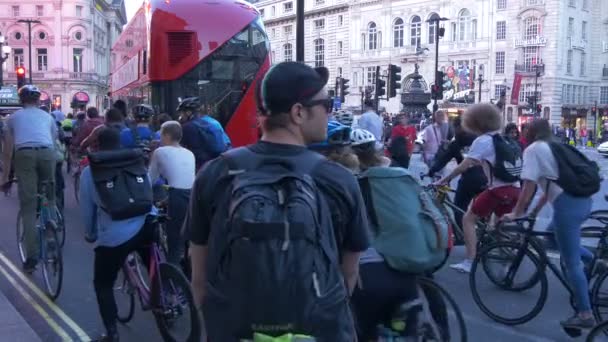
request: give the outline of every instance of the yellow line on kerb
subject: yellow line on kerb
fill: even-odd
[[[3,253],[0,253],[0,260],[14,272],[23,282],[28,287],[61,319],[67,325],[75,332],[78,337],[80,341],[91,341],[91,338],[69,317],[64,313],[64,311],[48,298],[46,294],[44,293],[21,272]]]
[[[58,325],[50,316],[30,295],[6,270],[3,266],[0,266],[0,271],[4,276],[11,284],[23,297],[40,315],[57,334],[61,337],[63,341],[72,341],[72,340],[65,330]]]

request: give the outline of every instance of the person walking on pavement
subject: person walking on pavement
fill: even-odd
[[[272,67],[261,82],[262,124],[263,137],[256,144],[231,150],[206,164],[195,180],[185,227],[190,234],[190,251],[192,270],[192,287],[195,303],[202,308],[209,341],[234,342],[244,338],[251,339],[254,333],[276,336],[291,333],[311,335],[319,341],[354,341],[355,329],[349,306],[349,295],[357,282],[359,254],[369,246],[367,214],[358,183],[353,174],[345,168],[306,148],[310,144],[323,142],[327,136],[328,116],[332,103],[325,89],[329,74],[326,68],[313,68],[297,62],[283,62]]]
[[[436,156],[440,149],[444,149],[451,139],[451,134],[449,125],[446,120],[447,120],[445,112],[439,110],[434,115],[434,120],[433,124],[427,126],[424,130],[424,140],[422,152],[423,152],[423,161],[430,167],[431,167]]]
[[[39,259],[39,243],[38,232],[36,228],[36,212],[38,187],[40,183],[45,183],[46,194],[50,208],[55,206],[55,169],[56,155],[54,147],[54,142],[57,137],[57,126],[52,116],[38,108],[41,91],[33,85],[26,85],[19,89],[19,97],[23,107],[8,118],[5,141],[4,158],[5,170],[10,170],[14,150],[15,174],[19,181],[18,190],[21,216],[23,221],[26,249],[26,260],[23,266],[24,270],[29,273],[34,271]],[[9,172],[4,172],[2,182],[5,188],[10,187]]]
[[[581,140],[581,144],[583,148],[586,148],[587,144],[588,131],[586,127],[584,126],[583,125],[580,129],[580,133],[579,133]]]
[[[409,125],[407,113],[400,113],[397,117],[397,124],[392,129],[390,135],[389,150],[391,159],[393,162],[393,166],[408,168],[410,163],[410,158],[413,152],[413,149],[416,138],[416,130],[413,125]]]
[[[376,149],[379,150],[383,148],[382,142],[383,138],[384,122],[383,117],[375,112],[373,104],[370,100],[365,103],[365,111],[358,120],[355,128],[359,128],[368,131],[372,133],[376,139]]]

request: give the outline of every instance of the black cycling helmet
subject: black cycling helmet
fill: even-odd
[[[41,92],[36,86],[32,85],[25,85],[19,89],[18,92],[19,97],[21,102],[35,101],[39,100],[40,96],[41,96]]]
[[[177,112],[186,111],[196,111],[200,110],[201,106],[201,102],[199,97],[190,97],[182,100],[179,104],[176,110]]]
[[[133,115],[137,118],[149,118],[155,114],[155,112],[152,106],[145,104],[140,104],[135,106],[132,110]]]

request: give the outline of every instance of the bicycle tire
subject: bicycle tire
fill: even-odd
[[[172,265],[167,263],[161,263],[159,266],[159,273],[152,282],[151,300],[153,308],[153,313],[160,333],[164,341],[172,342],[183,341],[199,341],[201,333],[201,324],[189,283],[185,277],[179,269]],[[161,296],[166,297],[166,293],[161,293],[159,284],[162,283],[163,292],[166,292],[169,287],[174,288],[179,287],[183,291],[179,294],[170,294],[181,299],[185,299],[187,303],[187,309],[190,313],[190,329],[189,333],[185,339],[181,338],[178,339],[172,336],[167,320],[174,317],[166,317],[170,315],[176,316],[176,307],[165,307],[161,300]]]
[[[608,321],[603,321],[598,324],[591,330],[586,338],[585,342],[597,342],[598,338],[602,336],[608,335]]]
[[[49,237],[45,236],[41,244],[44,243],[44,247],[42,249],[41,261],[44,284],[47,291],[47,295],[54,301],[59,295],[61,291],[63,279],[63,266],[62,251],[60,247],[56,231],[52,229],[50,233],[47,231],[43,231],[42,234],[51,234],[50,240],[54,240],[55,247],[54,250],[55,258],[52,259],[52,264],[48,265],[51,261],[48,260],[47,254],[48,252],[47,245],[49,241]],[[50,278],[51,271],[57,274],[57,283],[52,285]],[[54,269],[50,270],[51,265]]]
[[[126,310],[123,313],[120,309],[117,304],[117,321],[121,323],[125,324],[132,320],[134,315],[135,303],[135,289],[131,283],[123,267],[119,273],[116,280],[114,284],[114,292],[126,293],[128,297]],[[115,294],[116,302],[120,302]],[[121,288],[117,288],[118,285]]]
[[[418,277],[418,284],[422,289],[426,289],[425,294],[429,290],[434,291],[440,294],[446,304],[450,304],[448,305],[451,306],[458,323],[459,328],[461,332],[461,337],[460,342],[466,342],[468,337],[467,336],[467,332],[466,325],[463,314],[458,305],[449,292],[442,287],[436,282],[432,279],[423,277]],[[451,338],[452,334],[448,334]],[[448,340],[452,341],[452,338]]]
[[[608,320],[608,315],[603,315],[600,311],[600,307],[599,303],[601,302],[600,293],[601,286],[605,282],[608,277],[608,270],[604,270],[597,278],[593,284],[591,292],[591,298],[590,298],[592,305],[592,310],[595,318],[597,322],[602,322]],[[608,305],[605,306],[608,307]]]
[[[21,210],[19,210],[17,216],[16,231],[18,250],[21,262],[25,264],[27,256],[26,252],[24,232],[23,222],[21,212]]]
[[[483,302],[477,289],[475,276],[480,260],[493,249],[502,248],[508,248],[521,249],[521,244],[516,242],[498,241],[484,246],[478,254],[472,264],[469,279],[469,284],[474,301],[480,309],[485,314],[493,320],[502,324],[511,326],[523,324],[533,319],[541,312],[548,297],[548,282],[546,277],[544,264],[531,250],[527,249],[524,252],[524,257],[528,257],[532,261],[536,268],[535,274],[537,274],[541,285],[541,291],[540,296],[534,307],[527,313],[519,317],[513,318],[506,318],[491,311]]]
[[[57,219],[57,233],[59,241],[59,245],[62,249],[65,244],[66,236],[66,230],[65,219],[61,212],[58,208],[57,206],[54,207]]]

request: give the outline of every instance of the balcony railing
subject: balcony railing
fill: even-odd
[[[98,79],[98,74],[94,73],[73,72],[72,72],[69,73],[69,78],[73,80],[93,81],[97,81]]]
[[[545,71],[545,65],[541,63],[542,64],[521,64],[515,63],[515,67],[514,68],[515,72],[525,74],[530,74],[534,75],[538,71],[540,76],[544,75]]]
[[[77,81],[87,81],[98,82],[103,84],[107,84],[108,80],[108,76],[101,76],[95,73],[85,73],[71,72],[67,73],[63,72],[56,72],[49,71],[45,72],[32,72],[32,78],[34,82],[37,80],[62,80],[67,79]],[[8,72],[7,75],[5,73],[5,80],[16,80],[17,76],[15,72]],[[26,75],[26,79],[29,79],[29,75]]]

